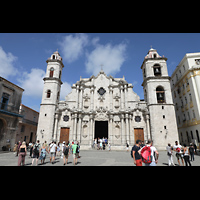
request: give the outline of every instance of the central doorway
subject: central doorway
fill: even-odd
[[[95,131],[94,138],[97,138],[97,140],[99,136],[99,138],[103,138],[103,137],[108,139],[108,121],[95,121]]]

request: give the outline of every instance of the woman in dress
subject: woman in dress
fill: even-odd
[[[46,156],[46,152],[48,152],[47,147],[45,144],[43,144],[41,149],[40,150],[40,155],[39,160],[41,160],[41,164],[45,164],[44,163]]]

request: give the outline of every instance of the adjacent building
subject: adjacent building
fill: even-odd
[[[187,53],[183,58],[176,68],[171,77],[171,84],[173,100],[175,105],[177,123],[180,143],[182,144],[186,143],[188,146],[190,142],[195,142],[197,146],[200,142],[200,85],[200,53]]]
[[[39,113],[36,111],[22,104],[21,103],[20,109],[20,113],[23,117],[19,119],[19,128],[17,129],[16,140],[17,141],[25,141],[27,144],[31,142],[35,142],[36,140],[36,136],[37,128]]]
[[[18,128],[19,120],[23,119],[22,118],[22,114],[20,112],[20,107],[22,95],[24,89],[10,82],[4,78],[0,76],[0,150],[8,150],[13,148],[16,140],[16,135]]]

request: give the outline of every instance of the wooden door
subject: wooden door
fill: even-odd
[[[63,143],[64,140],[66,143],[69,141],[69,133],[70,129],[68,128],[61,127],[60,136],[60,143]]]
[[[135,142],[136,144],[136,140],[139,140],[144,141],[144,133],[143,128],[135,128],[134,130],[134,134]]]

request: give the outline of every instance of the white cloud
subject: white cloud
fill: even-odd
[[[13,65],[13,64],[18,58],[11,53],[10,52],[6,53],[0,45],[0,76],[5,77],[3,78],[8,78],[8,76],[15,76],[18,71]]]
[[[126,59],[125,50],[126,52],[127,45],[124,43],[119,44],[114,46],[108,43],[109,44],[103,45],[97,44],[98,40],[97,38],[95,41],[93,39],[93,43],[95,43],[95,49],[90,53],[86,53],[87,60],[85,61],[86,69],[87,73],[91,73],[95,75],[97,75],[100,70],[101,70],[101,66],[99,65],[103,65],[103,69],[104,71],[107,75],[114,74],[120,71],[120,69],[122,65]]]
[[[17,79],[19,82],[21,87],[25,90],[23,94],[24,95],[25,95],[37,98],[42,98],[43,87],[44,85],[43,79],[45,75],[45,71],[41,69],[33,68],[32,68],[30,73],[24,72],[21,77]]]
[[[60,100],[65,100],[65,97],[69,94],[67,93],[71,92],[71,85],[69,83],[65,82],[64,81],[61,87],[60,98]]]
[[[63,59],[67,61],[69,63],[71,63],[76,60],[83,54],[83,50],[86,45],[88,45],[88,38],[87,34],[79,33],[80,34],[75,34],[75,36],[71,35],[65,36],[63,41],[61,42],[59,42],[60,48],[61,46],[62,55]]]

